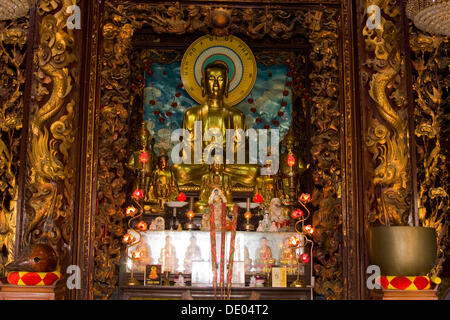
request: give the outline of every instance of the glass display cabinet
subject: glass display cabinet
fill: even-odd
[[[166,231],[146,231],[139,234],[142,238],[139,244],[128,248],[128,253],[139,249],[143,254],[143,259],[137,262],[126,254],[121,268],[120,291],[123,299],[153,299],[160,298],[195,299],[206,298],[213,299],[215,295],[213,284],[213,271],[211,261],[211,235],[209,231]],[[230,299],[312,299],[314,280],[311,275],[312,261],[308,258],[312,256],[312,248],[305,241],[305,245],[293,248],[290,242],[299,237],[299,233],[291,232],[255,232],[237,231],[235,237],[233,267]],[[228,265],[230,254],[231,232],[225,232],[224,258],[220,259],[221,237],[221,232],[216,232],[216,243],[219,273],[223,262],[224,283],[227,284]],[[157,284],[148,282],[149,272],[149,266],[158,266],[160,275]]]

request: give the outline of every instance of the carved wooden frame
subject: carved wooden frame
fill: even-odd
[[[355,48],[356,38],[353,32],[355,9],[351,1],[331,1],[277,1],[262,1],[269,6],[279,7],[284,4],[323,10],[337,10],[339,18],[337,22],[339,37],[337,66],[339,70],[339,104],[338,117],[341,124],[338,129],[340,150],[338,156],[341,160],[338,167],[341,177],[334,189],[334,194],[342,196],[341,205],[337,210],[338,223],[341,229],[330,252],[336,255],[338,261],[330,261],[340,267],[334,272],[332,267],[325,271],[323,287],[332,286],[341,288],[326,298],[335,299],[339,298],[350,299],[361,298],[364,264],[361,253],[364,249],[364,239],[360,231],[362,227],[361,213],[362,209],[360,183],[361,179],[360,164],[361,158],[360,154],[359,117],[359,107],[356,97],[357,91],[357,79],[355,71]],[[80,154],[84,155],[80,166],[79,193],[75,230],[74,255],[73,263],[79,265],[83,271],[82,289],[73,294],[73,298],[90,299],[97,297],[109,297],[110,293],[94,292],[94,258],[99,245],[96,233],[98,174],[102,169],[98,162],[99,136],[101,96],[101,81],[102,49],[105,39],[102,32],[106,0],[84,3],[89,29],[85,30],[85,38],[84,81],[82,108],[82,144]],[[246,4],[250,1],[227,1],[222,4],[230,6]],[[114,271],[114,262],[107,259],[103,262]],[[316,41],[329,36],[329,34],[317,34]],[[103,275],[107,278],[112,275]],[[119,111],[116,116],[121,116]],[[117,228],[121,229],[118,222]],[[217,6],[223,3],[218,2]]]

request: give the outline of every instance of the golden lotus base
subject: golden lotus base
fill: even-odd
[[[127,285],[140,285],[140,282],[133,277],[129,279],[127,283]]]

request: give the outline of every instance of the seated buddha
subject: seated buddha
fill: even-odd
[[[200,105],[189,108],[185,113],[183,121],[183,129],[187,130],[193,138],[195,122],[201,122],[202,133],[205,133],[212,129],[222,133],[223,141],[223,152],[224,154],[226,149],[226,129],[232,129],[236,130],[240,129],[245,132],[247,129],[244,113],[239,110],[225,104],[224,99],[228,96],[229,86],[229,73],[228,66],[224,63],[220,61],[216,61],[207,65],[203,71],[202,83],[202,93],[205,98],[204,102]],[[210,166],[203,159],[201,164],[194,164],[194,160],[187,163],[173,165],[173,170],[179,186],[192,184],[198,186],[202,186],[202,177],[210,173]],[[258,173],[259,166],[248,164],[225,164],[222,169],[224,175],[228,176],[233,185],[240,184],[243,186],[253,187]],[[211,143],[202,141],[202,151]],[[222,159],[226,157],[222,154]],[[213,156],[217,159],[217,154]],[[194,150],[193,145],[190,147]]]

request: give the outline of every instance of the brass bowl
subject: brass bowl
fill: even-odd
[[[437,255],[437,234],[434,228],[404,226],[393,226],[389,227],[383,226],[378,227],[373,227],[369,229],[369,260],[372,265],[379,265],[382,275],[391,276],[420,276],[427,275],[434,266]]]

